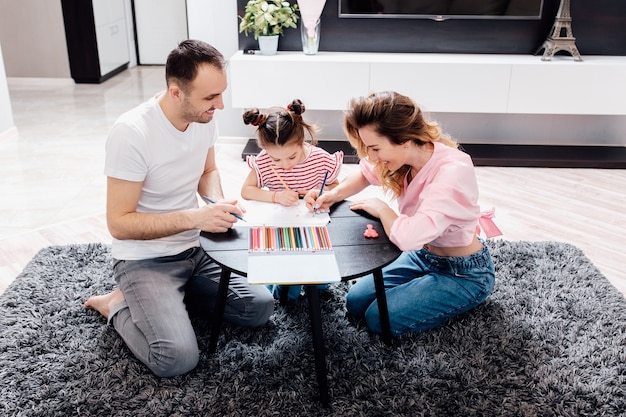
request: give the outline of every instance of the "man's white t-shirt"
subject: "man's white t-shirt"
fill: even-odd
[[[215,120],[206,124],[198,123],[191,123],[185,132],[181,132],[172,125],[161,109],[156,98],[153,98],[120,116],[114,125],[107,139],[104,174],[114,178],[143,183],[137,209],[137,213],[164,213],[198,207],[197,192],[198,183],[203,172],[208,151],[217,142],[218,134]],[[113,239],[112,256],[117,259],[132,260],[152,258],[177,254],[185,250],[199,245],[199,230],[192,230],[161,238],[150,240],[121,240]]]

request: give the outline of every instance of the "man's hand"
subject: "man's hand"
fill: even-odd
[[[237,204],[237,200],[221,200],[223,201],[218,201],[214,204],[208,204],[198,209],[196,223],[197,221],[197,228],[203,231],[215,233],[224,233],[234,225],[238,220],[233,214],[236,214],[242,217],[244,216],[245,210]]]

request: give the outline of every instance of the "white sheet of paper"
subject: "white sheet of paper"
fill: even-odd
[[[290,207],[286,207],[279,204],[246,200],[240,203],[246,210],[244,217],[247,222],[237,222],[235,226],[247,227],[260,226],[278,226],[282,227],[295,226],[324,226],[328,224],[330,220],[329,213],[313,213],[309,212],[305,204],[304,200],[299,200],[298,204]]]
[[[342,281],[335,256],[333,252],[318,252],[316,253],[274,253],[252,254],[248,255],[248,271],[247,278],[249,284],[316,284],[338,282]]]

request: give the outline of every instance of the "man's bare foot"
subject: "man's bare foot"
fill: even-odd
[[[112,307],[124,300],[123,294],[119,288],[117,288],[110,293],[105,295],[95,296],[90,297],[84,304],[85,307],[94,309],[100,313],[103,316],[108,319]]]

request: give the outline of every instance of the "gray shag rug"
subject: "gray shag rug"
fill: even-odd
[[[626,301],[576,246],[553,242],[529,242],[488,241],[496,264],[497,280],[495,292],[483,305],[435,330],[398,339],[390,347],[345,317],[344,298],[348,283],[339,284],[322,297],[322,315],[332,407],[324,410],[316,399],[317,389],[306,299],[277,309],[268,325],[255,331],[225,324],[215,356],[206,355],[209,327],[205,320],[194,320],[203,353],[198,367],[186,375],[168,379],[157,378],[132,356],[116,333],[97,312],[85,310],[81,305],[90,295],[105,293],[113,288],[109,246],[97,244],[49,247],[39,252],[0,298],[0,416],[346,416],[614,416],[626,414]]]

